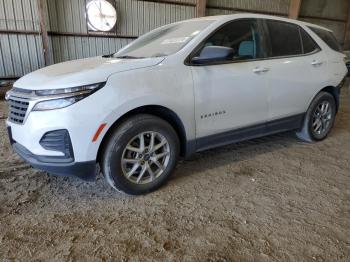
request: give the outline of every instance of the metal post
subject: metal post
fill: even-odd
[[[50,61],[49,57],[49,41],[48,34],[46,26],[44,9],[44,5],[43,0],[37,0],[38,10],[40,26],[40,31],[42,39],[43,48],[44,60],[45,66],[49,65]]]
[[[344,43],[344,50],[350,50],[350,6],[349,6],[347,22],[345,30]]]
[[[197,0],[196,5],[196,15],[197,17],[201,17],[205,16],[206,8],[206,0]]]
[[[289,18],[294,19],[298,19],[301,5],[301,1],[303,0],[290,0],[289,14]]]

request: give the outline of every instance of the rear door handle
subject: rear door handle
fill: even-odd
[[[323,62],[317,60],[313,60],[315,61],[312,61],[311,65],[315,66],[319,66],[323,64]]]
[[[270,69],[269,68],[261,67],[257,67],[253,69],[253,72],[257,74],[261,73],[265,73],[269,71]]]

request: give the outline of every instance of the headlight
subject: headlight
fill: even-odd
[[[79,96],[75,96],[75,97],[64,98],[58,99],[49,100],[37,103],[32,110],[35,111],[42,111],[49,110],[58,109],[62,108],[67,107],[86,97]]]
[[[35,111],[41,111],[57,109],[67,107],[85,98],[104,86],[106,83],[100,83],[92,85],[77,87],[60,89],[46,90],[38,90],[34,92],[38,96],[44,96],[48,97],[48,100],[42,101],[37,103],[32,110]],[[52,97],[52,99],[49,98]]]
[[[75,87],[59,89],[52,89],[40,90],[36,90],[35,93],[38,96],[44,96],[63,95],[68,94],[81,92],[85,92],[90,93],[90,92],[100,88],[106,83],[98,83],[96,84],[84,86]]]
[[[5,99],[6,101],[9,100],[10,96],[9,91],[7,91],[5,95]]]

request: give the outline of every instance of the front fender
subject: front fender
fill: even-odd
[[[175,113],[181,121],[184,127],[188,140],[193,140],[195,136],[194,99],[192,76],[190,70],[184,66],[177,68],[166,68],[159,66],[151,68],[147,68],[135,70],[114,74],[109,78],[105,87],[91,97],[96,101],[100,101],[97,106],[104,112],[104,116],[96,126],[96,131],[99,125],[105,123],[106,125],[97,140],[89,145],[87,154],[89,159],[93,158],[96,159],[99,148],[104,137],[113,124],[130,111],[140,107],[153,105],[165,107]],[[181,82],[177,81],[181,78]]]

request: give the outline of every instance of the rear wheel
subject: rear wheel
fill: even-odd
[[[305,141],[310,142],[314,142],[323,140],[327,137],[331,130],[333,126],[335,121],[336,111],[336,104],[334,98],[331,94],[324,92],[320,92],[315,98],[311,104],[305,118],[301,131],[296,133],[297,137]]]
[[[176,133],[172,127],[165,121],[157,117],[150,115],[138,115],[128,119],[117,129],[111,135],[105,148],[102,162],[103,172],[108,183],[114,188],[127,194],[136,195],[142,194],[153,191],[161,186],[168,178],[175,167],[179,153],[179,141]]]

